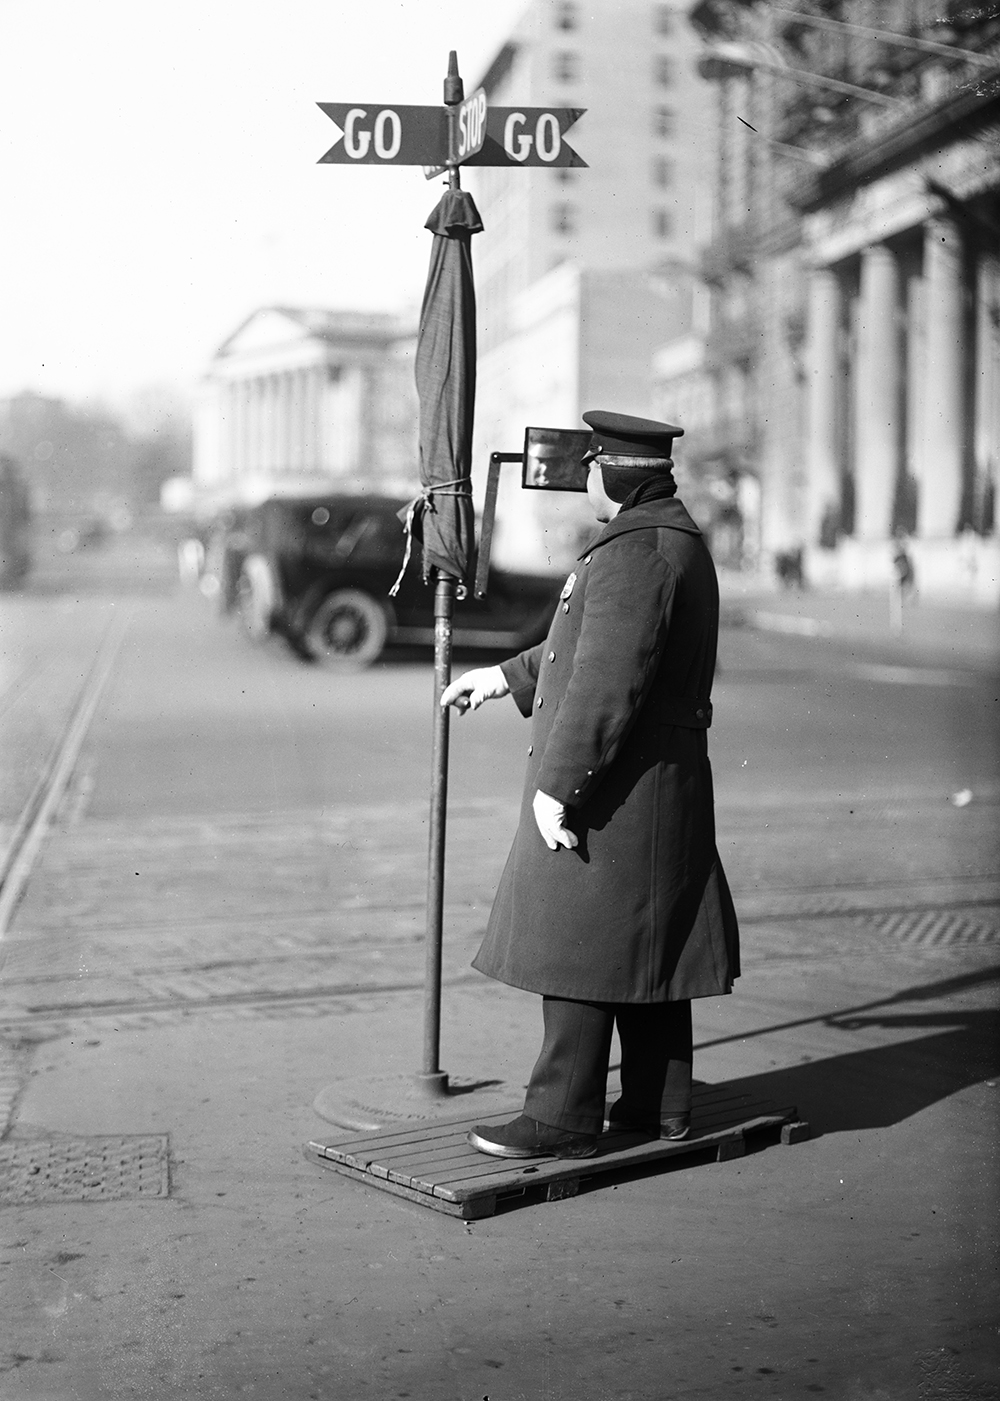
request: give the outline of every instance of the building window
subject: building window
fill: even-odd
[[[575,233],[575,210],[573,205],[566,203],[561,203],[552,206],[551,218],[552,228],[554,232],[565,235]]]
[[[652,182],[655,187],[664,189],[669,188],[673,180],[673,161],[660,155],[653,160],[652,169]]]
[[[577,6],[574,0],[562,0],[556,7],[556,28],[566,31],[572,31],[578,27],[577,14]]]
[[[662,239],[670,238],[672,232],[672,220],[669,212],[663,209],[653,210],[652,220],[654,237]]]
[[[661,137],[670,137],[674,135],[675,129],[675,113],[670,107],[660,106],[654,109],[653,118],[654,134]]]
[[[556,81],[563,82],[571,82],[576,80],[578,76],[578,54],[561,50],[553,55],[553,70]]]
[[[673,83],[673,65],[670,58],[663,56],[658,56],[654,63],[654,80],[660,87],[670,87]]]
[[[663,4],[654,6],[654,30],[658,35],[665,36],[672,33],[674,16],[670,7]]]

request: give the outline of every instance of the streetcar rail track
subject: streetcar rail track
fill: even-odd
[[[1000,896],[988,899],[875,906],[831,906],[827,908],[795,908],[740,911],[740,922],[743,926],[839,921],[860,922],[886,932],[930,936],[938,934],[937,942],[945,942],[948,932],[964,933],[970,941],[1000,937]],[[366,938],[342,939],[323,945],[305,945],[283,952],[191,960],[179,953],[164,952],[158,962],[137,962],[129,966],[129,975],[137,978],[201,976],[214,973],[276,970],[293,965],[333,963],[362,949],[367,958],[376,959],[393,956],[422,946],[423,933],[410,933],[394,939],[384,939],[374,946]],[[66,982],[67,972],[60,970],[21,975],[8,970],[4,980],[8,987],[41,987]],[[976,911],[995,917],[976,920],[962,918],[965,911]],[[470,945],[484,935],[481,927],[463,940]],[[161,925],[162,931],[177,935],[177,926]],[[137,925],[119,926],[135,933]],[[96,956],[92,948],[86,955],[89,960]],[[108,926],[100,925],[102,935],[108,933]]]
[[[422,978],[390,983],[358,982],[295,989],[271,990],[263,989],[241,990],[202,997],[178,997],[94,1000],[89,1002],[34,1004],[15,1014],[0,1017],[0,1032],[41,1019],[67,1020],[75,1017],[118,1016],[158,1013],[209,1011],[217,1008],[283,1005],[337,1000],[354,997],[393,995],[410,992],[422,992],[425,984]],[[479,973],[471,972],[443,979],[442,987],[458,987],[481,984],[482,978]]]
[[[116,614],[103,633],[95,656],[81,685],[67,720],[53,746],[39,776],[22,809],[0,856],[0,941],[4,937],[19,904],[46,837],[70,782],[89,728],[131,620],[131,610]]]

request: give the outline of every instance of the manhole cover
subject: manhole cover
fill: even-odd
[[[169,1138],[165,1135],[127,1135],[48,1140],[8,1141],[0,1144],[0,1204],[24,1204],[67,1201],[106,1201],[168,1197],[169,1193]]]

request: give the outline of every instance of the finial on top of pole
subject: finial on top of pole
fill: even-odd
[[[450,51],[447,76],[444,81],[444,105],[454,106],[463,101],[464,97],[464,83],[458,72],[457,51]]]
[[[448,72],[443,85],[445,106],[456,107],[464,100],[464,84],[458,69],[457,52],[453,50],[449,52]],[[447,166],[449,189],[456,190],[461,187],[459,166],[454,159],[454,152],[451,151]],[[449,140],[449,147],[451,147],[454,139],[453,133]]]

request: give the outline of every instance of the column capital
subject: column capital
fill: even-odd
[[[863,262],[871,263],[896,264],[896,254],[890,246],[883,242],[877,242],[865,246],[860,251]]]

